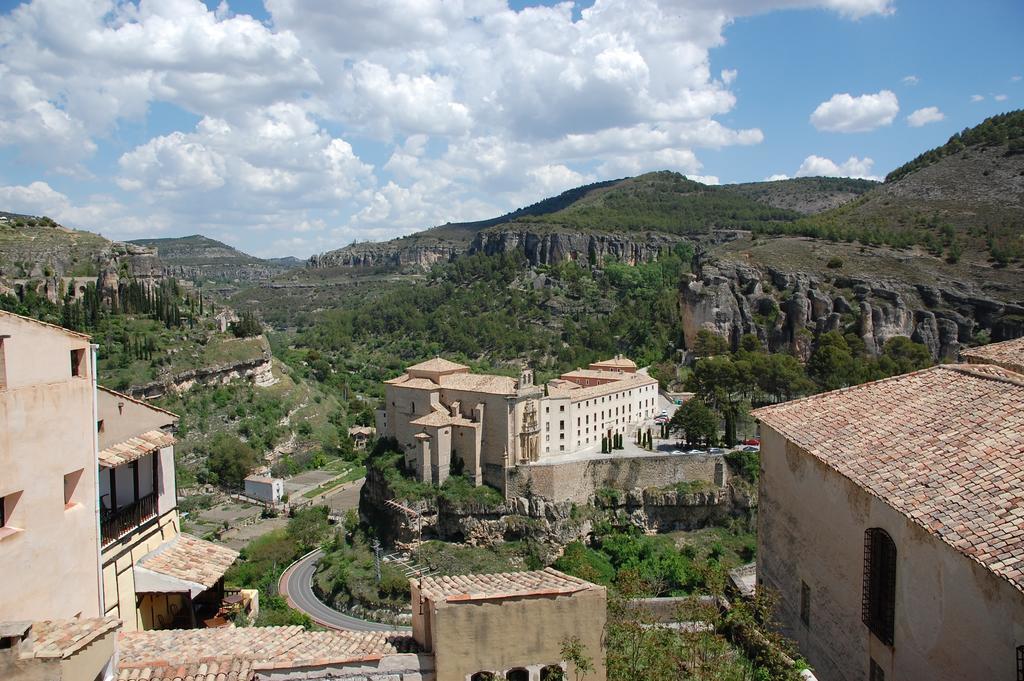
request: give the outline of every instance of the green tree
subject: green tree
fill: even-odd
[[[312,550],[318,546],[326,539],[330,532],[330,525],[328,519],[328,508],[324,506],[315,506],[297,511],[289,521],[287,528],[288,535],[294,540],[303,551]]]
[[[835,330],[821,335],[808,361],[806,369],[808,376],[815,381],[822,390],[833,390],[859,383],[860,369],[852,351],[846,339]]]
[[[933,362],[930,352],[927,347],[904,336],[896,336],[886,341],[879,362],[879,367],[888,376],[911,372],[931,366]]]
[[[707,329],[700,329],[697,334],[692,351],[697,357],[709,357],[724,354],[729,351],[729,346],[727,340]]]
[[[713,411],[699,398],[693,398],[677,409],[669,423],[669,431],[677,433],[682,433],[687,444],[693,446],[708,446],[717,439],[718,427],[718,420]]]
[[[252,447],[235,436],[227,433],[218,433],[213,439],[209,447],[209,454],[206,465],[208,471],[216,477],[213,481],[232,488],[241,488],[243,479],[260,463],[260,456]]]

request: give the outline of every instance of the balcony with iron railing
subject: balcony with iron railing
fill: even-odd
[[[102,545],[105,546],[123,537],[157,515],[158,503],[158,495],[154,492],[143,496],[132,503],[115,510],[104,508],[101,513],[101,527]]]

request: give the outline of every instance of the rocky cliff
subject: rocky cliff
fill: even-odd
[[[312,256],[307,261],[308,267],[317,268],[350,267],[355,268],[375,268],[380,267],[419,270],[427,270],[435,264],[450,261],[465,251],[465,244],[440,240],[427,240],[410,238],[393,240],[385,242],[359,243],[336,250]]]
[[[598,263],[607,258],[631,264],[655,261],[661,253],[682,241],[683,237],[657,232],[637,232],[623,233],[589,232],[585,233],[559,230],[539,230],[520,225],[510,225],[483,231],[477,234],[468,250],[469,254],[480,253],[488,255],[508,254],[521,249],[531,266],[555,265],[568,260]]]
[[[263,351],[250,358],[227,362],[209,366],[198,366],[175,372],[170,372],[156,380],[142,385],[132,386],[125,389],[126,393],[138,399],[151,399],[187,391],[197,385],[209,386],[224,385],[238,379],[245,379],[260,387],[267,387],[278,382],[273,373],[273,360],[270,346],[263,337],[258,337]]]
[[[836,330],[857,332],[870,352],[878,352],[889,338],[904,335],[927,346],[936,360],[954,359],[962,345],[970,341],[978,331],[987,331],[994,341],[1024,335],[1024,306],[987,297],[971,284],[959,282],[930,285],[883,278],[785,271],[764,265],[751,265],[698,256],[696,271],[681,284],[680,309],[686,346],[692,348],[698,332],[705,328],[729,340],[734,348],[743,334],[756,334],[771,351],[789,351],[806,360],[813,340],[818,334]]]

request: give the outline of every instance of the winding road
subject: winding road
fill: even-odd
[[[319,625],[332,629],[362,631],[412,631],[409,627],[396,626],[363,620],[346,615],[324,604],[313,592],[311,585],[317,562],[323,552],[318,548],[290,566],[282,575],[279,585],[280,594],[285,596],[291,606],[305,613]]]

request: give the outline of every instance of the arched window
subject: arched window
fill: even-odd
[[[560,665],[549,665],[541,668],[540,677],[541,681],[565,681],[565,676],[564,671]]]
[[[474,674],[470,677],[470,681],[496,681],[500,678],[496,673],[488,671],[481,671]]]
[[[882,528],[869,528],[865,533],[864,564],[862,607],[862,619],[874,635],[887,645],[893,645],[894,630],[896,583],[896,547],[890,536]]]
[[[523,668],[516,668],[508,671],[506,674],[507,681],[529,681],[529,671]]]

